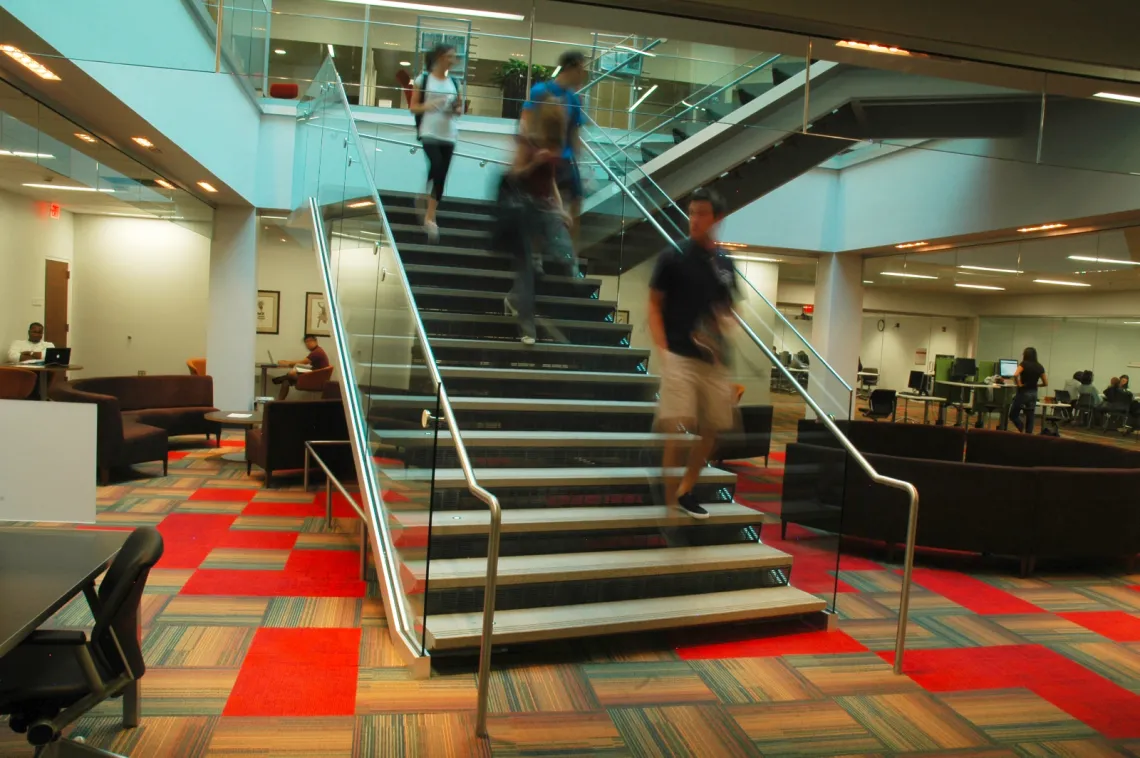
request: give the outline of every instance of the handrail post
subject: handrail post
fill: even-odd
[[[899,621],[896,634],[895,657],[893,668],[895,674],[900,676],[903,672],[903,662],[908,621],[910,592],[911,590],[917,527],[918,505],[918,492],[911,484],[909,495],[910,501],[903,573],[903,582],[900,594],[899,613]]]
[[[485,586],[484,611],[477,685],[477,711],[476,734],[480,737],[488,737],[487,724],[490,666],[491,658],[499,555],[501,531],[501,513],[497,502],[491,513],[488,541],[487,578]]]
[[[325,495],[326,515],[326,520],[327,526],[331,528],[333,524],[332,487],[332,482],[331,475],[326,473],[326,491]]]
[[[225,8],[224,6],[225,0],[218,0],[218,13],[216,21],[215,71],[215,73],[221,73],[222,51],[224,28],[224,16]]]

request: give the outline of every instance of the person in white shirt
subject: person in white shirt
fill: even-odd
[[[423,222],[425,232],[432,243],[437,242],[439,237],[436,213],[444,188],[458,136],[457,118],[462,111],[463,105],[456,82],[447,74],[456,61],[455,47],[440,43],[426,57],[427,71],[415,81],[411,109],[417,116],[418,134],[429,166],[427,207]]]
[[[11,343],[8,353],[8,362],[14,364],[31,360],[42,360],[47,349],[55,348],[54,344],[43,340],[44,326],[38,322],[33,322],[28,329],[28,338],[24,340],[16,340]]]

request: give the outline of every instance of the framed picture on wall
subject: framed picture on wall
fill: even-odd
[[[280,301],[280,291],[259,290],[257,298],[257,334],[279,334]]]
[[[326,337],[331,335],[331,324],[327,301],[323,293],[306,292],[305,319],[305,334],[311,334],[315,336]]]
[[[614,316],[614,324],[629,324],[629,310],[616,310]]]

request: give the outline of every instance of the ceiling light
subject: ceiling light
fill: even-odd
[[[648,57],[656,57],[655,54],[645,50],[641,50],[631,47],[624,45],[615,45],[615,48],[625,51],[630,52]]]
[[[1017,232],[1024,233],[1049,230],[1061,228],[1066,228],[1068,224],[1062,223],[1051,223],[1042,225],[1030,227],[1025,227],[1017,229]]]
[[[520,58],[524,58],[526,54],[520,53],[510,53],[510,56],[513,57]]]
[[[1090,287],[1091,284],[1079,282],[1045,279],[1035,279],[1034,283],[1076,287]]]
[[[54,155],[48,154],[30,152],[16,151],[0,150],[0,156],[7,156],[27,158],[31,158],[54,159]]]
[[[173,184],[166,180],[162,178],[157,178],[155,181],[156,184],[166,189],[171,190],[175,190],[176,188]]]
[[[1004,291],[1005,287],[974,284],[956,283],[954,287],[974,289],[997,291]]]
[[[776,263],[782,262],[782,260],[774,258],[752,256],[732,255],[726,256],[731,259],[738,260],[755,262]]]
[[[74,136],[83,141],[91,144],[97,143],[97,139],[90,135],[82,132],[77,132]]]
[[[909,51],[893,46],[888,46],[872,43],[844,40],[836,43],[836,46],[866,51],[893,55],[906,56],[910,56],[915,55]]]
[[[395,42],[385,41],[382,43],[387,46],[399,46],[399,43]]]
[[[1099,92],[1094,95],[1094,97],[1111,100],[1128,102],[1133,103],[1140,103],[1140,97],[1131,95],[1107,92]]]
[[[277,48],[279,49],[274,49],[274,53],[278,55],[285,55],[287,51],[284,49]]]
[[[401,61],[400,60],[399,65],[404,66],[408,66],[412,65],[411,62],[407,61]]]
[[[334,46],[330,43],[328,44],[327,45],[327,49],[330,57],[335,58],[335,51]]]
[[[655,84],[650,88],[628,109],[628,112],[632,112],[646,100],[657,89],[659,85]]]
[[[1125,321],[1124,324],[1131,325],[1140,325],[1140,321]]]
[[[1108,258],[1103,258],[1090,256],[1070,255],[1068,259],[1078,261],[1127,265],[1140,265],[1140,262],[1128,260]]]
[[[148,139],[144,137],[131,137],[132,141],[143,147],[147,149],[152,149],[155,147],[153,142]]]
[[[874,281],[872,280],[863,280],[862,284],[874,284]]]
[[[27,68],[41,78],[50,81],[60,81],[60,77],[30,56],[19,49],[11,45],[0,45],[0,50]]]
[[[263,215],[260,217],[264,220],[288,220],[287,216]]]
[[[926,279],[931,280],[938,279],[937,276],[917,274],[902,272],[882,272],[882,275],[906,278]]]
[[[374,205],[373,201],[367,200],[347,204],[346,207],[352,209],[368,207]]]
[[[1024,271],[1009,269],[995,268],[970,265],[959,265],[958,268],[963,269],[996,273],[1003,273],[1019,275],[1024,273]]]
[[[205,181],[200,181],[196,183],[200,188],[207,192],[212,193],[216,193],[218,190],[213,186],[209,183]]]
[[[905,249],[918,247],[928,245],[929,243],[925,241],[919,242],[914,242],[895,245],[896,249]]]
[[[551,78],[556,78],[560,72],[561,70],[561,64],[554,69],[554,70],[551,75]]]
[[[52,183],[23,183],[23,186],[33,188],[48,189],[66,191],[89,192],[96,192],[113,193],[115,189],[104,188],[98,189],[84,186],[64,185],[59,185]]]
[[[526,20],[524,15],[485,10],[453,7],[401,1],[397,0],[336,0],[337,2],[418,11],[423,11],[455,15],[518,21]]]

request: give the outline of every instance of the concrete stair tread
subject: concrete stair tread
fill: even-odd
[[[480,367],[454,366],[440,366],[438,370],[443,379],[481,379],[507,381],[526,381],[545,382],[550,381],[573,382],[592,382],[646,384],[656,384],[660,382],[660,376],[634,372],[562,370]],[[397,372],[428,373],[428,367],[423,365],[356,363],[357,368]]]
[[[492,234],[491,230],[478,230],[458,228],[449,228],[445,226],[439,226],[440,237],[449,236],[476,238],[490,238]],[[392,223],[390,226],[393,233],[407,232],[409,233],[424,234],[424,228],[419,224],[414,224]]]
[[[792,556],[762,543],[740,543],[689,547],[659,548],[573,553],[506,556],[499,558],[498,585],[503,586],[568,581],[586,581],[608,579],[784,567],[792,565]],[[421,587],[426,582],[429,591],[483,586],[486,580],[487,562],[485,557],[474,558],[438,559],[430,561],[430,574],[427,560],[404,561],[404,575]]]
[[[480,485],[493,491],[495,487],[533,487],[556,486],[578,487],[587,486],[655,484],[661,481],[663,469],[659,467],[616,467],[596,466],[580,468],[477,468],[475,474]],[[461,468],[437,469],[416,469],[382,468],[383,474],[394,482],[424,483],[431,481],[436,489],[464,489],[468,486]],[[707,466],[701,472],[697,485],[712,485],[733,486],[736,482],[736,474]],[[685,469],[678,467],[670,470],[670,475],[680,479]]]
[[[447,219],[493,223],[495,218],[491,213],[477,213],[468,211],[445,210],[441,208],[436,213],[437,222]],[[418,226],[420,212],[417,207],[385,203],[385,210],[389,217],[397,216],[402,220],[406,216],[413,216]]]
[[[472,322],[479,323],[502,323],[517,324],[518,320],[514,316],[485,314],[462,314],[443,311],[425,311],[419,312],[422,321]],[[632,326],[628,324],[616,324],[612,322],[565,319],[555,319],[540,317],[535,318],[536,323],[539,327],[546,325],[559,328],[580,328],[599,329],[617,331],[632,331]]]
[[[521,643],[682,627],[729,623],[818,612],[827,606],[823,600],[795,588],[786,586],[715,593],[500,611],[495,612],[494,644]],[[429,650],[440,651],[478,647],[482,631],[482,612],[430,615],[426,621]]]
[[[623,447],[632,446],[657,447],[668,441],[686,443],[698,439],[695,435],[676,433],[672,434],[628,432],[580,432],[540,431],[469,430],[461,432],[465,447],[549,447],[553,446],[572,447]],[[437,439],[436,433],[429,429],[415,430],[402,429],[386,431],[374,430],[374,436],[383,442],[394,443],[413,441],[432,442]],[[450,441],[452,433],[448,430],[439,430],[438,440]]]
[[[644,358],[650,355],[651,350],[617,346],[600,346],[539,342],[534,345],[526,345],[517,340],[493,340],[450,338],[437,337],[429,339],[432,347],[512,351],[517,352],[566,353],[616,356],[628,356],[632,358]]]
[[[653,413],[656,409],[656,403],[647,401],[617,401],[583,400],[556,398],[452,397],[451,403],[454,410],[482,410],[550,412],[635,413]],[[379,408],[392,407],[402,407],[435,408],[436,398],[432,396],[379,395],[369,395],[370,401]]]
[[[621,506],[604,505],[579,507],[529,509],[505,509],[502,514],[502,533],[528,533],[687,526],[698,523],[677,506],[643,505]],[[491,515],[485,510],[435,512],[431,517],[432,536],[451,536],[487,533]],[[711,516],[700,525],[717,525],[738,524],[743,525],[779,523],[779,518],[736,503],[703,503]],[[396,526],[407,529],[427,529],[429,516],[428,511],[392,511],[389,515]]]
[[[514,280],[514,273],[510,271],[478,270],[461,269],[455,267],[412,264],[405,266],[407,273],[421,273],[444,274],[454,276],[473,276]],[[547,274],[542,274],[537,277],[538,281],[573,283],[585,286],[598,287],[602,286],[602,281],[598,279],[558,276]]]
[[[454,256],[468,256],[474,258],[482,258],[508,260],[514,260],[510,254],[479,248],[462,248],[436,244],[404,242],[398,242],[398,249],[402,252],[433,253]]]
[[[424,295],[450,297],[478,298],[502,302],[504,295],[500,293],[471,290],[417,286],[412,288],[413,295]],[[558,304],[573,305],[613,309],[617,307],[617,302],[591,298],[539,295],[535,299],[536,303]]]

